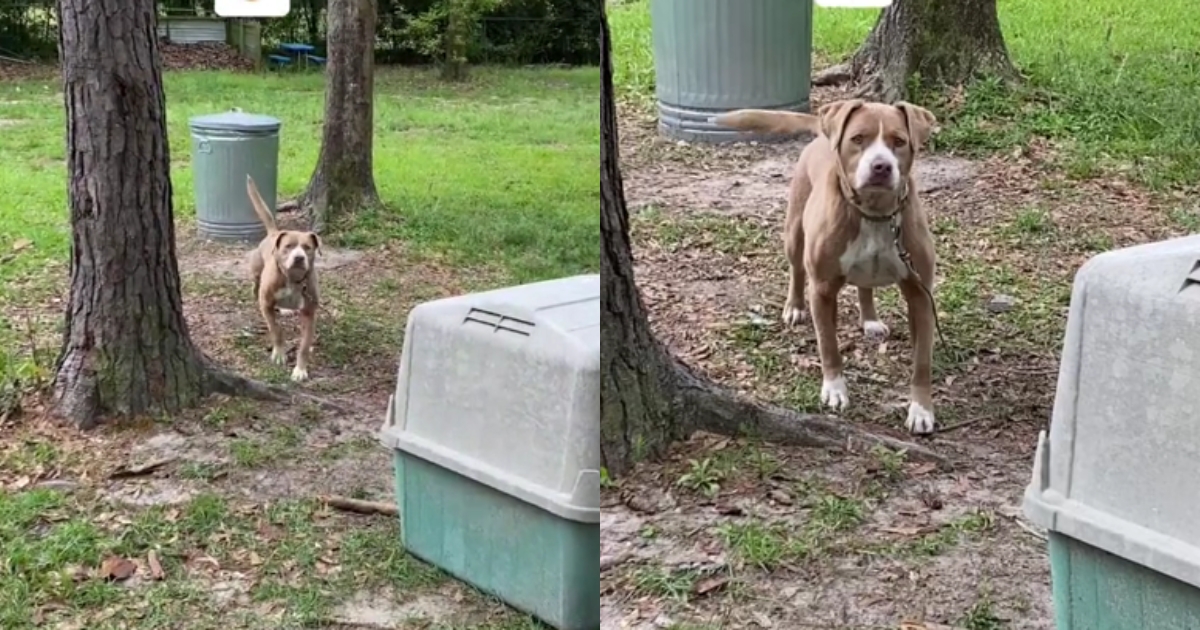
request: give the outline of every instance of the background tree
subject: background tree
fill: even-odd
[[[380,203],[373,175],[373,89],[376,0],[330,0],[328,4],[328,29],[325,114],[321,146],[317,164],[306,191],[298,203],[308,211],[313,230],[320,232],[331,218],[355,212],[358,208]]]
[[[1010,80],[1019,77],[1007,52],[997,13],[997,0],[897,0],[883,10],[869,35],[848,63],[819,74],[813,83],[828,84],[851,80],[859,84],[858,95],[889,102],[906,98],[909,81],[916,78],[925,86],[957,86],[983,75],[999,76]]]
[[[54,412],[83,430],[94,426],[104,415],[131,416],[158,411],[174,412],[196,404],[209,393],[244,394],[281,400],[286,394],[220,370],[192,342],[184,316],[176,253],[165,102],[157,38],[154,0],[59,0],[60,52],[66,113],[68,200],[72,233],[69,298],[65,316],[65,330],[53,385]]]
[[[939,459],[931,452],[914,444],[867,433],[848,423],[819,416],[799,415],[778,407],[762,405],[701,379],[675,358],[653,336],[634,278],[627,211],[619,165],[619,146],[612,79],[611,42],[605,11],[601,12],[602,83],[601,88],[601,340],[601,454],[609,474],[620,475],[639,459],[660,454],[665,446],[697,428],[728,435],[745,433],[776,442],[844,449],[851,442],[889,445],[893,448],[906,448],[912,456]]]

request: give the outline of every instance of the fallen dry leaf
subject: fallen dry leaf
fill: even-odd
[[[116,556],[110,556],[102,562],[98,573],[98,577],[105,580],[110,580],[121,581],[129,578],[135,573],[137,568],[135,564],[127,559]]]
[[[155,551],[152,550],[148,552],[147,563],[149,567],[150,575],[153,580],[161,580],[165,578],[165,574]]]
[[[714,577],[702,580],[697,583],[694,589],[696,595],[702,596],[720,589],[724,587],[728,582],[727,578]]]
[[[33,244],[31,240],[22,238],[15,241],[12,246],[12,251],[17,252],[23,251],[28,248]]]

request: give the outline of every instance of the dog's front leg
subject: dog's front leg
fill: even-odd
[[[308,362],[311,354],[315,330],[315,322],[316,312],[305,309],[300,311],[300,338],[297,350],[296,364],[291,375],[293,381],[298,382],[308,379]]]
[[[268,338],[272,345],[271,360],[274,364],[281,365],[285,363],[286,359],[286,350],[283,345],[282,334],[277,318],[277,314],[273,303],[260,297],[259,303],[260,311],[268,329]]]
[[[823,375],[821,394],[821,402],[836,410],[843,410],[848,404],[849,400],[837,338],[837,296],[842,282],[809,282],[810,292],[809,301],[814,328],[816,333]]]
[[[900,283],[901,291],[908,304],[908,316],[913,348],[913,368],[910,399],[906,427],[912,434],[928,434],[934,431],[936,423],[933,408],[931,389],[932,373],[932,354],[935,330],[934,305],[931,296],[921,285],[919,279],[911,277]]]

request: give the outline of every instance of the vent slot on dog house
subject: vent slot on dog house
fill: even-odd
[[[1192,264],[1191,270],[1185,279],[1179,290],[1181,292],[1188,288],[1200,283],[1200,260],[1195,260]]]
[[[475,323],[484,325],[492,328],[493,332],[498,332],[502,330],[526,336],[530,335],[535,323],[480,308],[472,308],[464,319],[463,323]]]

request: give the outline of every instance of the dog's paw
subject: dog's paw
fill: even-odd
[[[808,312],[802,305],[795,305],[789,302],[784,308],[782,312],[782,321],[785,326],[794,326],[804,322],[807,318]]]
[[[286,361],[286,351],[281,348],[273,348],[271,354],[271,362],[277,365],[283,365]]]
[[[865,339],[870,343],[880,343],[886,340],[890,336],[890,331],[887,325],[880,321],[876,320],[867,320],[862,323],[863,332]]]
[[[823,380],[821,392],[821,402],[836,411],[840,411],[844,409],[848,406],[849,400],[846,383],[842,375],[830,380]]]
[[[934,432],[936,424],[935,417],[933,411],[914,401],[910,403],[905,426],[910,433],[920,435],[930,434]]]
[[[291,380],[295,382],[300,382],[308,379],[309,375],[307,369],[298,365],[294,367],[294,368],[291,374]]]

